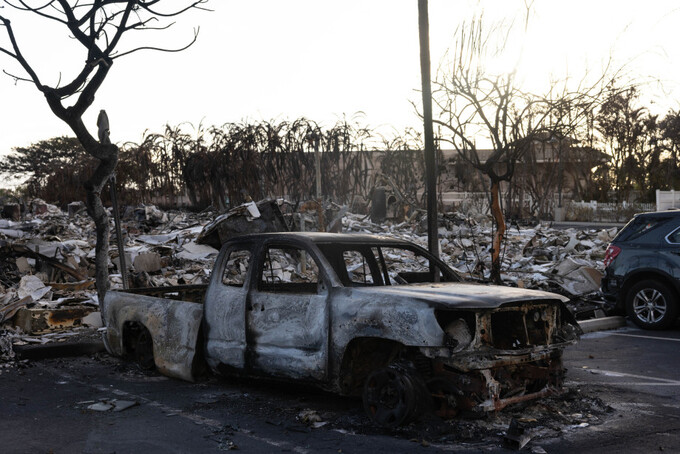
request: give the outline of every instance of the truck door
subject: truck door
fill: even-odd
[[[270,244],[263,248],[259,262],[256,285],[252,285],[246,307],[248,356],[247,360],[253,371],[269,375],[317,381],[326,379],[328,351],[328,285],[312,252],[297,246]]]
[[[246,336],[245,323],[245,307],[250,283],[249,270],[251,263],[251,244],[237,244],[228,249],[216,264],[214,272],[220,274],[212,276],[205,300],[204,315],[204,326],[206,342],[206,359],[211,368],[218,371],[223,367],[241,369],[245,367]]]

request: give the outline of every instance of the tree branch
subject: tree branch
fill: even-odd
[[[25,59],[22,54],[17,43],[13,29],[12,29],[10,20],[3,16],[0,16],[0,21],[5,27],[14,52],[13,54],[2,48],[3,52],[13,57],[23,68],[29,75],[31,80],[40,91],[44,91],[44,88],[35,72]]]
[[[13,8],[18,10],[27,11],[34,13],[42,17],[59,22],[59,23],[66,24],[66,22],[59,18],[45,13],[42,10],[48,7],[53,6],[54,0],[48,0],[47,3],[42,6],[38,7],[32,7],[26,4],[24,0],[18,0],[22,6],[18,6],[12,3],[8,0],[4,0],[4,2]]]
[[[113,60],[132,53],[143,50],[150,50],[164,52],[171,52],[169,53],[179,52],[183,51],[192,46],[197,40],[200,29],[200,27],[194,29],[194,36],[192,40],[188,44],[183,47],[175,49],[160,48],[151,46],[144,46],[140,47],[112,56],[111,59]]]

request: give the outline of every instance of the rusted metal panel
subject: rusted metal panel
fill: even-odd
[[[97,309],[92,306],[72,306],[63,308],[22,308],[18,310],[14,316],[14,325],[20,328],[26,333],[33,334],[37,334],[70,328],[82,325],[82,319]]]
[[[85,280],[78,282],[63,282],[65,283],[50,282],[46,284],[56,290],[71,291],[79,291],[94,288],[95,282],[94,280]]]

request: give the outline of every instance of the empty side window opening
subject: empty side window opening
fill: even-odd
[[[295,247],[284,246],[286,247],[269,247],[265,252],[258,288],[263,291],[304,293],[316,293],[320,279],[319,272],[319,266],[312,256],[302,249]]]
[[[250,262],[251,254],[249,250],[244,250],[232,250],[228,256],[222,279],[223,284],[231,286],[240,287],[244,285]]]
[[[358,250],[343,250],[343,257],[346,269],[349,283],[354,286],[369,285],[380,285],[380,281],[376,282],[373,275],[373,270],[377,271],[375,264],[375,258],[366,256],[364,253]]]
[[[384,263],[386,274],[389,276],[390,284],[395,285],[411,283],[438,282],[441,280],[441,273],[439,269],[435,264],[431,264],[428,258],[415,251],[405,248],[381,247],[379,253]],[[434,268],[434,274],[430,270]]]

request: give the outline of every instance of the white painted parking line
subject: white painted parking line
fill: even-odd
[[[638,335],[630,334],[618,333],[610,332],[609,334],[611,335],[628,337],[632,337],[648,339],[656,340],[680,342],[680,339],[672,338],[667,338],[651,336]]]
[[[602,385],[613,384],[623,386],[634,386],[657,387],[669,387],[680,386],[680,382],[676,383],[662,383],[640,382],[623,382],[585,381],[573,380],[573,383],[580,385]]]
[[[680,384],[680,381],[678,380],[667,379],[642,375],[631,374],[614,371],[603,370],[599,369],[587,369],[592,373],[598,375],[602,375],[614,377],[626,377],[637,378],[647,380],[663,382],[667,383]]]
[[[628,381],[624,382],[616,381],[588,381],[574,380],[574,382],[581,384],[596,384],[600,385],[605,384],[612,384],[630,386],[680,386],[680,380],[666,379],[664,378],[624,373],[620,372],[597,369],[582,369],[582,371],[586,371],[594,375],[600,375],[606,377],[616,378],[639,379],[645,381]]]

